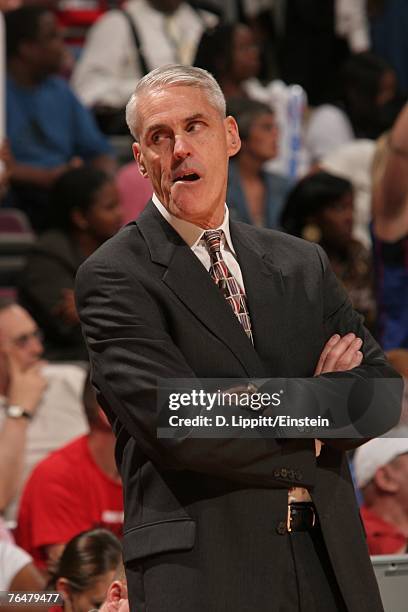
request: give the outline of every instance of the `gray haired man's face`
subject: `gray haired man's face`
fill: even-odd
[[[205,91],[199,88],[184,86],[170,86],[141,95],[139,100],[137,130],[140,142],[134,144],[134,154],[142,174],[150,178],[154,191],[164,206],[174,215],[204,228],[217,227],[223,221],[229,157],[237,153],[240,147],[240,140],[236,123],[231,116],[223,119],[219,111],[210,101]]]

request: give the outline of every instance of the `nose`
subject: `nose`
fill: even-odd
[[[30,341],[30,351],[33,357],[39,357],[43,354],[44,350],[44,348],[41,339],[35,336],[33,336]]]
[[[188,140],[188,137],[184,135],[175,135],[173,154],[175,158],[181,160],[186,158],[190,156],[192,152],[191,147]]]

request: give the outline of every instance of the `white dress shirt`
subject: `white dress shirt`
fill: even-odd
[[[137,52],[129,23],[120,10],[111,10],[101,17],[89,30],[84,48],[74,70],[71,83],[76,93],[86,106],[103,105],[119,108],[124,107],[132,94],[137,82],[142,76]],[[202,11],[198,13],[184,1],[170,17],[152,7],[147,0],[130,0],[123,7],[130,15],[135,25],[146,62],[150,70],[171,63],[184,63],[189,64],[193,62],[197,45],[205,28],[216,24],[216,16]]]
[[[209,272],[211,265],[210,255],[203,237],[203,235],[206,230],[189,222],[176,217],[166,209],[154,193],[152,199],[154,204],[162,215],[188,245],[206,269]],[[230,233],[229,222],[229,210],[225,204],[225,211],[223,223],[217,228],[213,228],[223,232],[221,243],[221,254],[228,268],[244,292],[245,290],[242,274],[233,245]]]

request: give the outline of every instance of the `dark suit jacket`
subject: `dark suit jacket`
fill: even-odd
[[[322,348],[332,333],[354,332],[364,339],[364,364],[352,372],[354,376],[395,376],[338,284],[320,247],[272,230],[261,230],[239,223],[231,223],[231,233],[244,279],[254,336],[254,348],[230,308],[197,257],[150,202],[143,214],[100,248],[80,268],[77,279],[77,302],[90,353],[93,380],[117,436],[117,457],[123,479],[125,500],[124,557],[127,564],[130,590],[145,600],[148,612],[272,612],[282,609],[282,584],[290,553],[284,527],[287,513],[287,488],[298,485],[310,488],[333,567],[350,612],[382,610],[370,564],[345,454],[327,443],[316,461],[313,440],[240,440],[156,439],[156,378],[301,377],[312,376]],[[385,426],[394,426],[395,415]]]

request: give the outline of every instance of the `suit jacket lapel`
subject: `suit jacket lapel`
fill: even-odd
[[[267,376],[280,375],[285,351],[285,343],[284,338],[288,337],[287,301],[285,301],[285,286],[284,277],[281,269],[273,263],[272,256],[265,252],[257,241],[252,238],[251,233],[244,224],[231,223],[231,236],[242,272],[251,320],[255,348],[261,360],[268,365]]]
[[[136,222],[144,237],[149,249],[152,261],[164,267],[162,280],[184,304],[199,321],[230,349],[241,363],[248,376],[253,377],[261,377],[265,375],[263,366],[254,348],[234,314],[231,308],[215,285],[210,276],[190,248],[167,222],[151,202]]]

